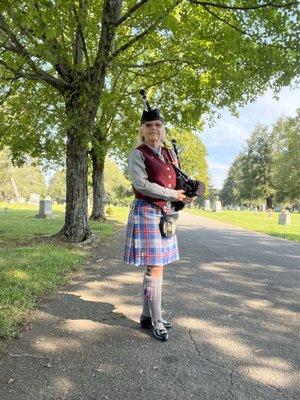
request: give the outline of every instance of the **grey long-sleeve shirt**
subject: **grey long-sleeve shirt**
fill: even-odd
[[[149,182],[144,161],[145,159],[143,154],[139,149],[135,149],[129,154],[128,172],[132,183],[135,189],[143,195],[167,201],[177,201],[177,190],[166,188],[155,183]],[[163,157],[161,152],[161,148],[157,149],[150,146],[148,146],[152,151],[159,155],[162,160],[165,161]]]

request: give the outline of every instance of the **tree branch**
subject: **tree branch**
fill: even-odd
[[[104,0],[103,8],[103,12],[101,24],[101,30],[96,57],[93,65],[89,71],[93,77],[94,81],[98,84],[99,79],[104,79],[104,74],[107,67],[109,63],[109,59],[112,49],[113,42],[115,35],[115,29],[114,24],[118,21],[120,17],[123,4],[123,0]]]
[[[279,8],[283,8],[290,7],[298,5],[299,1],[293,1],[283,4],[276,4],[276,1],[271,1],[260,5],[244,6],[232,6],[224,4],[214,3],[206,1],[196,0],[189,0],[190,3],[197,5],[207,6],[220,8],[229,11],[227,10],[245,11],[254,10],[268,7]]]
[[[81,64],[82,60],[82,52],[84,55],[87,63],[87,67],[90,68],[90,62],[87,50],[85,38],[83,32],[82,25],[74,4],[73,5],[73,10],[77,23],[77,29],[75,42],[74,55],[74,59],[75,65],[77,65]],[[80,3],[80,9],[81,13],[85,16],[83,17],[86,18],[87,6],[87,4],[85,0],[81,0]]]
[[[20,78],[21,77],[33,80],[39,80],[39,78],[34,74],[24,73],[26,72],[21,71],[22,66],[18,69],[15,69],[10,66],[2,60],[0,58],[0,65],[4,66],[7,70],[13,73],[14,73],[16,79]]]
[[[17,38],[13,32],[10,28],[6,23],[3,17],[0,14],[0,30],[2,30],[12,42],[14,46],[10,48],[10,50],[24,58],[29,66],[32,70],[37,80],[43,80],[61,92],[63,92],[68,88],[68,84],[64,81],[60,79],[54,77],[45,71],[41,68],[32,60],[32,56]],[[2,65],[5,66],[6,62],[5,64],[2,59]],[[22,77],[28,77],[27,75]]]
[[[14,81],[15,81],[20,78],[17,77],[15,76],[12,78],[10,78],[10,86],[8,91],[7,92],[0,101],[0,105],[4,104],[7,99],[8,99],[12,92],[12,88]]]
[[[120,25],[126,20],[138,9],[147,2],[150,0],[142,0],[128,10],[125,14],[114,23],[115,28],[116,27]]]
[[[262,41],[260,36],[246,31],[241,29],[230,22],[221,17],[217,14],[211,10],[206,6],[204,6],[205,10],[211,14],[213,16],[219,20],[235,30],[240,33],[248,36],[257,39],[258,43],[262,45],[268,46],[285,50],[289,48],[289,47],[286,46],[286,47],[276,45],[271,43],[267,43],[263,41]]]
[[[164,18],[169,15],[169,12],[179,5],[183,0],[177,0],[175,4],[167,10],[165,14],[161,15],[156,21],[145,30],[136,36],[131,40],[127,43],[116,50],[111,54],[110,59],[111,60],[116,57],[121,53],[128,49],[130,47],[135,43],[140,40],[146,36],[150,33],[153,32]]]
[[[240,33],[244,34],[248,34],[247,32],[239,28],[232,24],[228,21],[224,19],[214,12],[209,9],[209,7],[205,6],[204,5],[204,9],[216,18],[224,23],[234,29]]]

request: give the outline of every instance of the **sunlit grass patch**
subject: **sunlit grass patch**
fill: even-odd
[[[6,337],[13,336],[24,319],[28,311],[34,307],[38,298],[54,289],[59,284],[63,284],[68,280],[67,273],[71,270],[77,270],[81,268],[87,255],[86,251],[79,248],[70,248],[66,249],[64,246],[41,244],[42,245],[8,248],[6,248],[5,253],[1,252],[0,265],[0,335]]]
[[[278,219],[279,213],[274,212],[271,219],[266,212],[235,211],[226,210],[219,212],[214,212],[197,209],[185,209],[186,212],[229,223],[254,231],[295,241],[300,242],[300,213],[291,213],[291,225],[278,225]]]
[[[110,210],[111,210],[109,214],[109,220],[114,221],[116,221],[124,224],[127,222],[128,216],[130,209],[129,207],[123,207],[113,206],[109,206]]]
[[[0,336],[5,337],[14,336],[22,324],[28,322],[28,312],[36,306],[38,299],[42,296],[51,292],[57,286],[68,281],[68,272],[82,268],[88,256],[88,251],[76,245],[72,246],[60,242],[48,243],[47,238],[55,234],[62,228],[64,221],[64,206],[58,205],[53,206],[54,218],[42,219],[34,217],[38,212],[38,205],[21,205],[0,203]],[[110,237],[116,230],[119,224],[123,222],[128,209],[124,208],[113,207],[113,214],[107,222],[90,221],[91,230],[101,241]]]

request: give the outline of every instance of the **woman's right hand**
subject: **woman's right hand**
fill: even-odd
[[[177,200],[181,201],[185,201],[183,200],[187,197],[184,193],[184,190],[177,190]]]
[[[189,197],[184,194],[184,190],[178,190],[177,193],[177,198],[178,200],[183,202],[185,204],[190,204],[193,200],[193,198],[191,197]]]

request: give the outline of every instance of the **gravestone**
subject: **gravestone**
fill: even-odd
[[[43,218],[52,217],[52,204],[51,200],[40,200],[39,205],[39,214],[36,214],[36,218]]]
[[[39,204],[40,200],[40,195],[35,193],[31,193],[30,196],[28,203],[31,204]]]
[[[204,201],[204,210],[210,211],[211,210],[210,201],[211,200],[207,199],[205,200]]]
[[[281,212],[282,208],[283,207],[277,206],[276,206],[274,210],[276,212]]]
[[[213,202],[212,211],[217,212],[222,211],[221,201],[217,200]]]
[[[24,197],[20,197],[19,199],[19,203],[21,204],[25,204],[26,203],[26,199]]]
[[[259,211],[265,211],[266,209],[266,208],[265,204],[260,204],[259,209]]]
[[[290,212],[286,211],[285,211],[281,213],[280,212],[278,219],[278,224],[285,225],[290,225],[291,221],[291,216]]]

